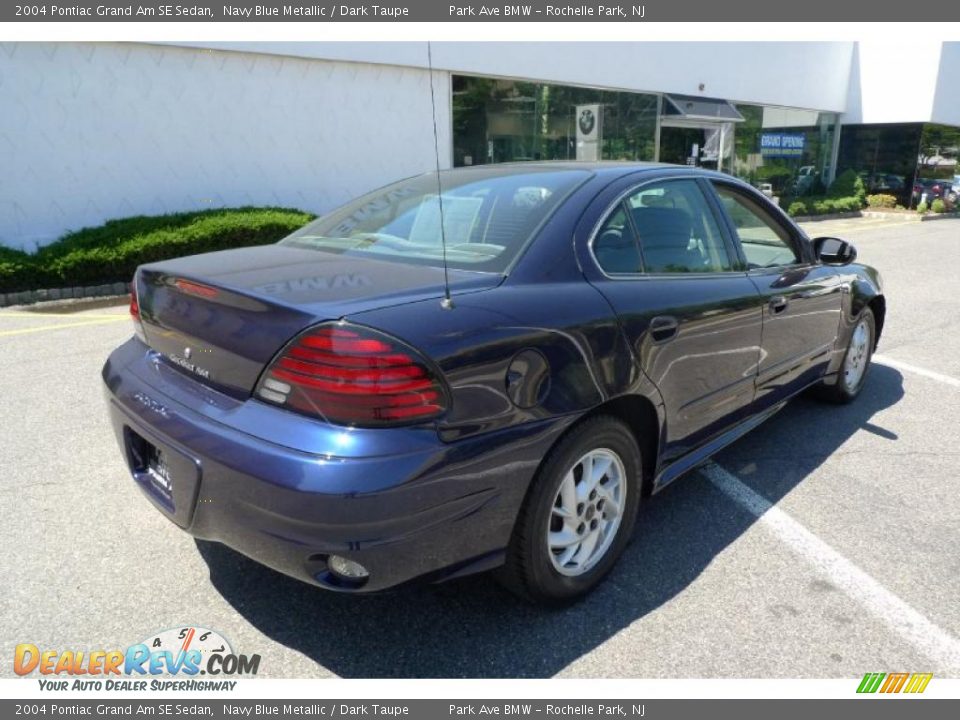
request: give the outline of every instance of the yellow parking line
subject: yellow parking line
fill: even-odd
[[[48,317],[53,318],[114,318],[129,317],[129,314],[120,314],[114,313],[90,315],[83,316],[76,313],[50,313],[34,311],[26,311],[22,312],[0,312],[0,318],[44,318]]]
[[[862,221],[845,223],[842,221],[822,221],[824,224],[821,229],[827,232],[840,233],[862,232],[866,231],[900,227],[908,225],[921,225],[920,221],[914,220],[904,220],[895,222],[881,221],[867,223]],[[818,229],[816,223],[802,223],[801,226],[811,237],[815,237],[819,235]],[[825,223],[831,223],[829,226]]]
[[[846,230],[847,232],[854,231],[860,231],[882,229],[898,227],[909,225],[921,225],[921,221],[911,220],[905,220],[907,221],[902,221],[879,224],[868,226],[852,226]]]
[[[92,320],[70,323],[63,323],[38,327],[15,329],[17,330],[0,331],[0,337],[4,337],[39,332],[48,331],[72,327],[76,327],[103,324],[128,319],[124,317],[115,316],[98,320]]]

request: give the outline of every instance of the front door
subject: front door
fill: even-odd
[[[794,394],[823,375],[836,341],[842,310],[842,283],[836,270],[816,262],[809,247],[773,209],[766,207],[768,201],[756,193],[716,180],[714,185],[740,246],[750,279],[764,299],[762,353],[757,380],[757,403],[761,406],[771,405]]]
[[[611,208],[593,238],[593,255],[605,276],[594,283],[615,309],[641,369],[659,390],[665,405],[666,422],[663,461],[671,462],[740,421],[756,395],[754,382],[760,355],[762,312],[760,293],[736,260],[735,248],[722,230],[722,221],[705,193],[710,187],[695,179],[653,181],[639,186]]]
[[[663,120],[660,128],[658,161],[666,163],[701,167],[714,170],[728,170],[732,159],[730,155],[733,142],[734,123]]]
[[[700,164],[700,151],[704,143],[704,130],[699,128],[662,126],[660,133],[660,153],[659,158],[660,162],[683,165],[688,164]]]

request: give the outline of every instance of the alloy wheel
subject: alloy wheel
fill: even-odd
[[[604,557],[613,542],[622,519],[627,484],[624,465],[620,457],[610,449],[595,449],[582,456],[564,475],[559,486],[551,512],[546,541],[554,569],[562,575],[579,576],[589,571]]]
[[[843,368],[845,385],[848,389],[854,390],[859,386],[867,367],[870,357],[871,331],[866,319],[861,319],[853,332]]]

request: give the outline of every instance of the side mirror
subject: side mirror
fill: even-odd
[[[840,266],[847,265],[855,261],[857,257],[857,252],[855,247],[849,242],[833,237],[820,237],[813,240],[813,245],[816,256],[822,264]]]

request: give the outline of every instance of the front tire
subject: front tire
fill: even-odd
[[[870,308],[865,308],[858,318],[851,335],[835,385],[824,388],[826,399],[839,403],[850,403],[860,394],[868,375],[876,340],[876,324],[873,312]]]
[[[624,550],[632,535],[640,499],[642,464],[640,452],[629,428],[616,418],[601,416],[586,421],[574,429],[553,448],[538,471],[519,515],[508,550],[506,563],[498,576],[508,588],[523,597],[544,604],[568,603],[585,595],[603,580]]]

